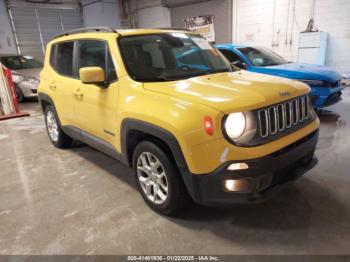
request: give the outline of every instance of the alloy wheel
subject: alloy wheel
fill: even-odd
[[[51,141],[57,142],[58,140],[59,134],[57,121],[55,116],[53,112],[48,110],[46,118],[48,132],[50,137],[53,140]]]
[[[166,200],[168,195],[168,187],[167,176],[162,164],[158,158],[152,154],[148,152],[144,152],[139,155],[137,162],[137,176],[142,189],[145,194],[150,201],[154,203],[159,205],[163,204]]]

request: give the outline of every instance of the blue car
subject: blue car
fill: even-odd
[[[324,66],[320,65],[296,63],[289,62],[284,59],[267,48],[227,44],[215,45],[229,61],[238,67],[249,71],[294,79],[308,84],[311,88],[311,95],[310,93],[314,108],[319,109],[337,103],[342,99],[341,97],[343,88],[341,84],[342,75]]]

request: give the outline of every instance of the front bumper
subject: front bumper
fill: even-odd
[[[24,96],[24,97],[29,98],[33,97],[37,97],[37,84],[33,84],[24,82],[19,82],[21,83],[16,83],[17,87],[21,89]]]
[[[318,129],[307,136],[280,150],[271,154],[257,159],[242,161],[249,165],[248,169],[236,171],[229,171],[226,167],[235,162],[227,162],[222,165],[212,173],[201,175],[190,174],[185,181],[190,194],[196,203],[212,206],[223,205],[230,205],[236,203],[260,201],[268,198],[282,189],[285,185],[301,176],[316,165],[317,160],[314,156],[314,153],[318,138]],[[229,179],[244,179],[249,185],[249,189],[242,192],[230,192],[225,187],[225,181]]]
[[[342,100],[341,95],[342,97],[343,86],[338,86],[333,88],[321,87],[311,87],[312,89],[310,95],[312,102],[313,106],[316,108],[321,108],[325,107],[330,106],[339,102]]]

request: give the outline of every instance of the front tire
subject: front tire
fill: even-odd
[[[55,147],[60,148],[68,148],[72,143],[73,139],[66,135],[63,131],[56,113],[53,107],[48,105],[45,109],[45,120],[47,132],[51,142],[52,142]]]
[[[145,202],[154,210],[159,213],[166,215],[173,214],[179,211],[185,206],[188,199],[188,194],[176,167],[174,166],[173,162],[161,148],[152,142],[145,141],[138,144],[133,155],[133,165],[135,178],[137,186]]]
[[[15,87],[16,98],[18,103],[22,103],[26,100],[25,99],[24,95],[22,91],[19,87]]]

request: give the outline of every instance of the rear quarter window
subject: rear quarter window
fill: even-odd
[[[50,59],[49,59],[51,67],[53,67],[55,70],[56,66],[56,45],[52,45],[51,48],[50,55]]]

